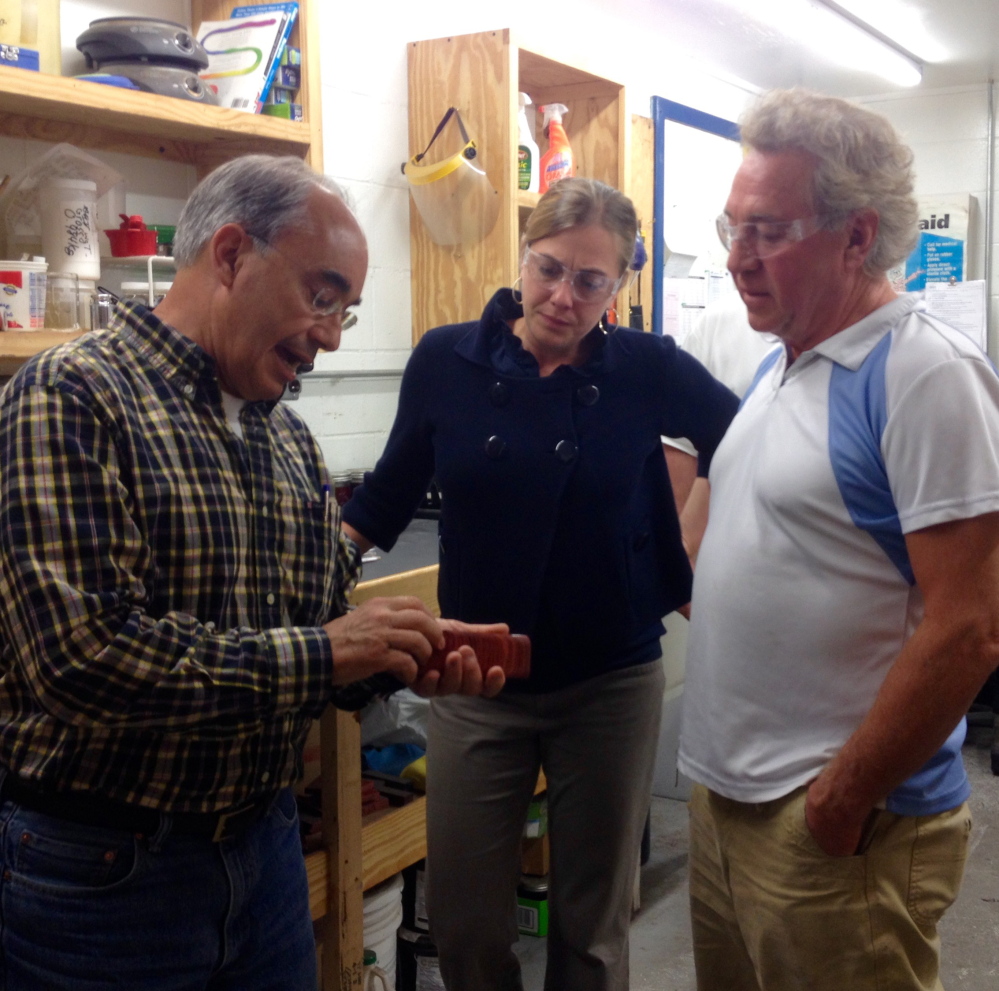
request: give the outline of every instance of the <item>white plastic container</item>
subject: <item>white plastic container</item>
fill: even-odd
[[[28,261],[16,261],[0,260],[0,326],[6,331],[30,331],[42,329],[45,325],[46,276],[48,266],[45,259]]]
[[[526,109],[532,102],[528,94],[520,91],[518,122],[519,129],[517,166],[518,170],[518,187],[520,191],[539,192],[540,161],[540,151],[532,132]]]
[[[403,879],[401,874],[397,874],[365,893],[363,901],[363,945],[376,953],[379,966],[386,974],[389,984],[394,986],[396,982],[397,931],[402,923],[403,915],[402,895]]]
[[[45,182],[38,190],[38,206],[41,219],[42,247],[52,273],[66,274],[73,273],[83,279],[98,280],[100,276],[100,249],[96,224],[97,184],[89,179],[57,178]]]
[[[378,964],[377,954],[367,948],[364,955],[363,976],[362,985],[363,991],[395,991],[388,975]]]

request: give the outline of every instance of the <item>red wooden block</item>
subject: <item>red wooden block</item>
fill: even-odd
[[[444,630],[445,646],[439,650],[434,650],[425,666],[429,670],[442,671],[447,654],[465,644],[472,646],[484,676],[488,669],[495,666],[502,667],[508,678],[527,678],[530,672],[531,646],[530,638],[522,634],[482,633],[462,633]]]

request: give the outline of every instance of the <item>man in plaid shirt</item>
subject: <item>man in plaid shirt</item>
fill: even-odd
[[[305,425],[278,398],[319,349],[335,350],[359,300],[368,265],[365,239],[338,186],[297,160],[250,156],[223,165],[196,188],[177,225],[175,283],[154,312],[133,304],[120,307],[113,328],[46,351],[22,367],[0,396],[0,899],[0,983],[9,991],[28,989],[315,989],[316,975],[308,890],[291,789],[302,773],[302,748],[311,722],[330,702],[350,709],[405,683],[424,693],[497,693],[503,682],[499,668],[483,679],[469,647],[449,655],[444,673],[419,673],[418,664],[443,643],[443,626],[414,598],[379,599],[348,612],[345,598],[359,575],[359,551],[343,537],[320,451]]]

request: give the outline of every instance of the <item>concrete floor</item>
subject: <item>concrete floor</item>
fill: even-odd
[[[973,791],[970,800],[974,821],[970,855],[961,894],[942,922],[942,982],[946,991],[994,991],[999,985],[999,779],[991,774],[989,745],[992,732],[973,728],[963,751]],[[634,919],[631,932],[631,991],[691,991],[695,987],[687,902],[687,816],[684,802],[654,797],[652,811],[652,855],[641,871],[641,908]],[[525,991],[542,991],[546,941],[522,936],[515,947],[523,967]]]

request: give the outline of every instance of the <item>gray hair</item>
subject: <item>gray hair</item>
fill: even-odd
[[[907,257],[918,238],[918,208],[913,193],[912,150],[905,145],[886,117],[847,101],[798,88],[767,92],[740,120],[742,142],[765,155],[790,150],[804,151],[816,159],[813,193],[816,211],[829,217],[828,226],[845,222],[852,212],[863,209],[876,209],[879,219],[877,236],[863,268],[870,275],[881,275]]]
[[[571,228],[596,224],[613,234],[619,241],[619,275],[623,275],[633,261],[638,227],[638,219],[632,201],[618,190],[597,180],[578,177],[561,179],[543,195],[529,217],[521,241],[521,250],[539,240],[553,236]]]
[[[279,157],[255,153],[237,158],[220,166],[199,183],[184,206],[176,229],[173,250],[177,267],[182,268],[193,264],[215,232],[227,223],[238,223],[256,238],[269,243],[285,230],[306,222],[308,216],[307,199],[314,188],[325,189],[346,202],[344,189],[329,177],[316,172],[302,160],[292,156]]]

